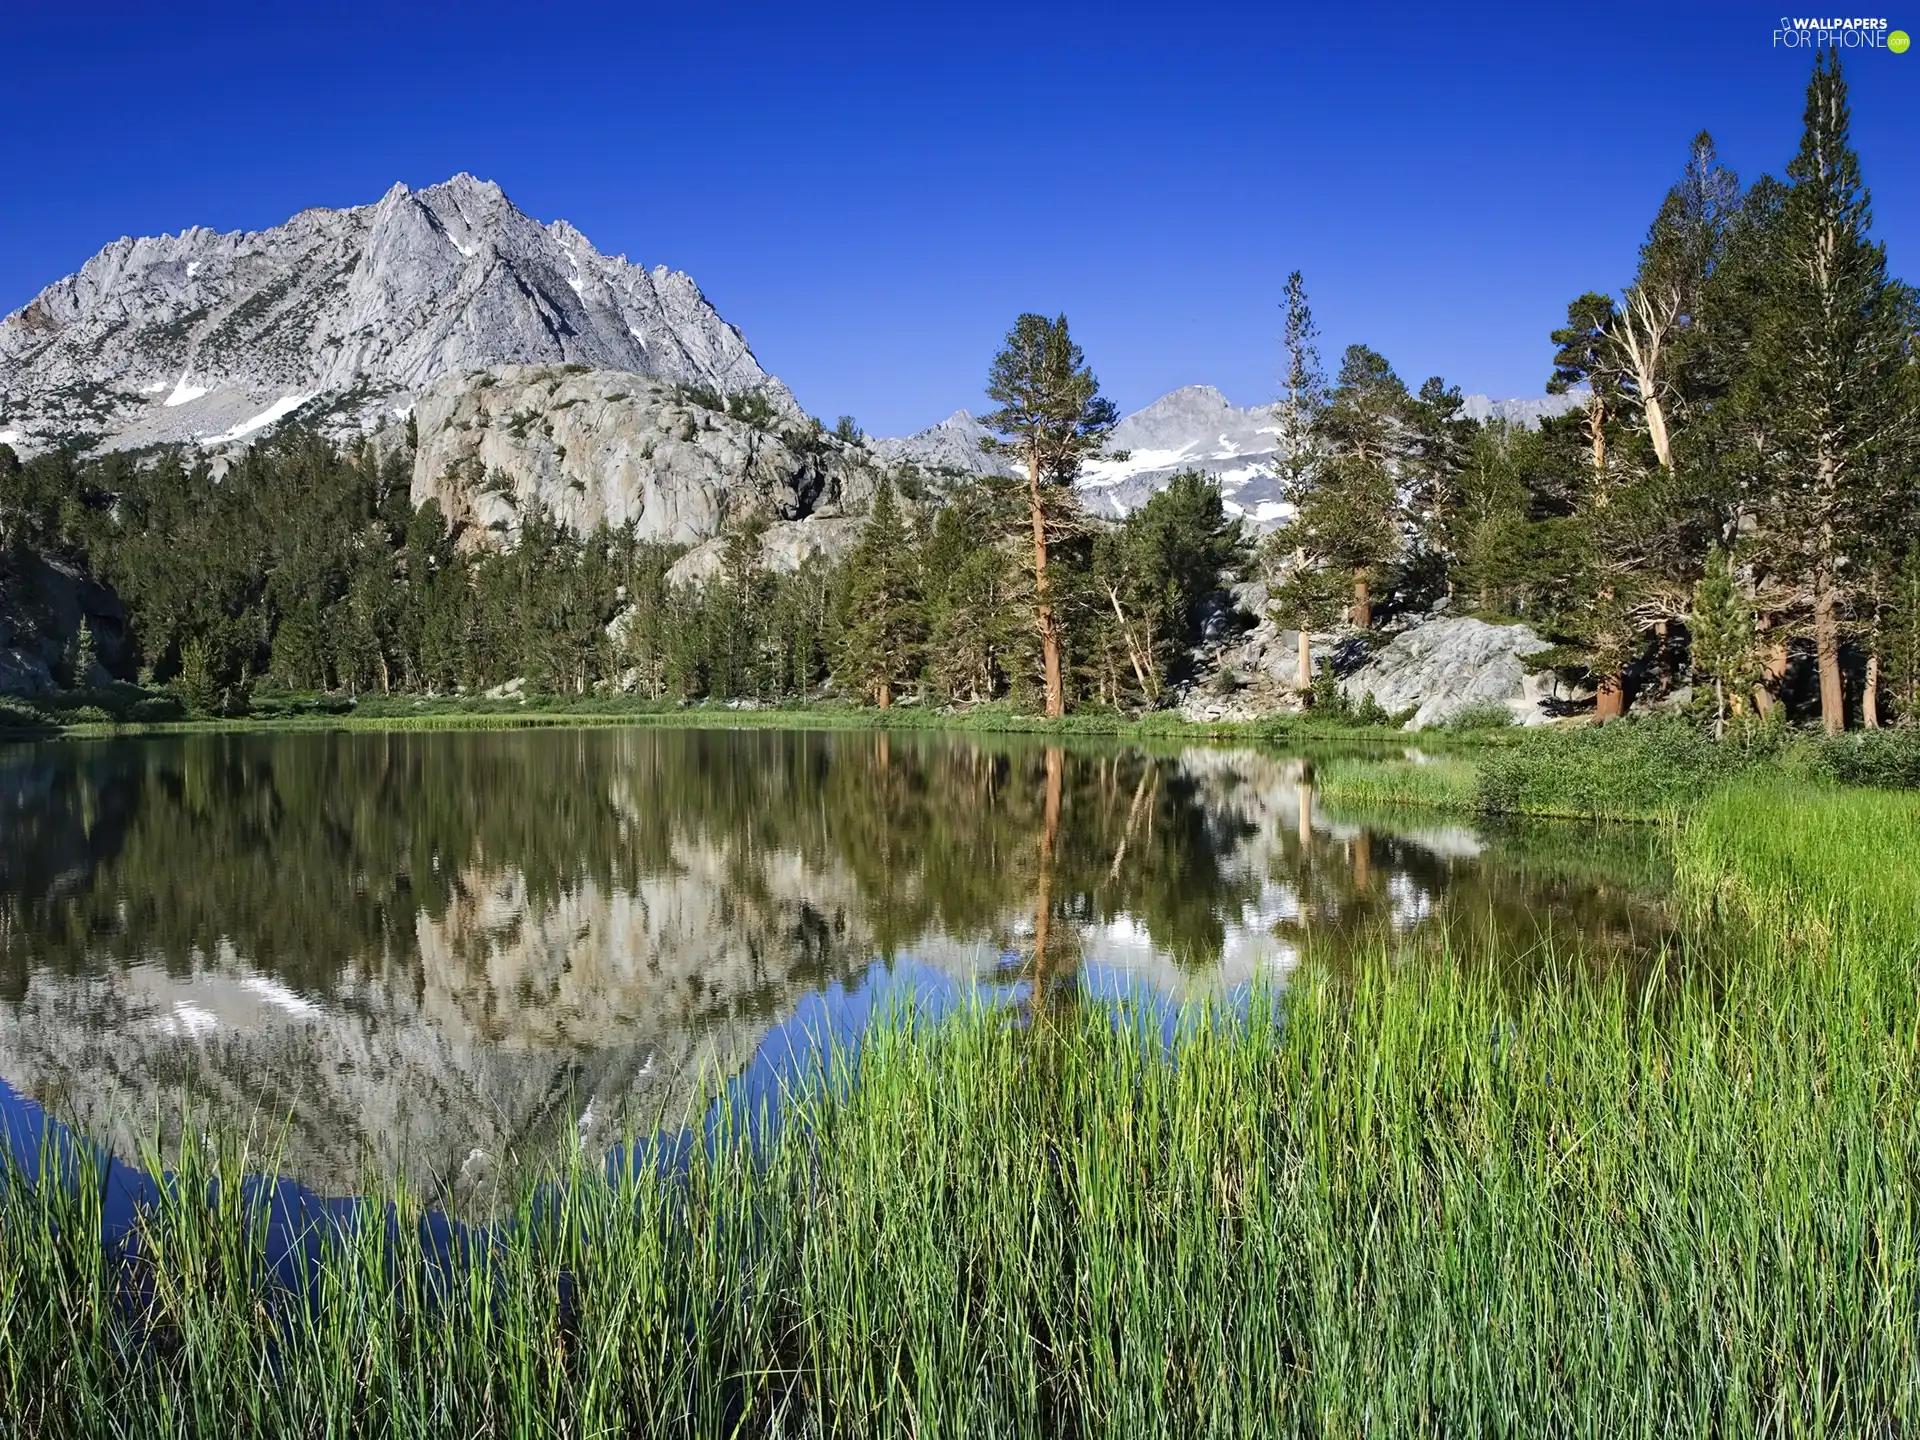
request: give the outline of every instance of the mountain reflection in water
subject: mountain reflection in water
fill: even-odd
[[[902,961],[955,987],[1015,980],[1037,1006],[1129,990],[1173,1000],[1286,977],[1304,954],[1337,966],[1391,932],[1493,931],[1492,953],[1523,956],[1546,931],[1574,939],[1592,964],[1644,964],[1663,936],[1654,836],[1542,826],[1499,831],[1331,813],[1315,798],[1310,761],[1244,750],[1148,751],[946,736],[628,728],[496,732],[225,735],[21,746],[0,752],[0,1078],[110,1146],[166,1133],[191,1095],[203,1121],[275,1132],[288,1175],[337,1194],[398,1167],[455,1201],[563,1143],[609,1148],[624,1131],[678,1123],[804,1005]]]

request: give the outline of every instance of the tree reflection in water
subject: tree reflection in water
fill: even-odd
[[[289,1162],[316,1181],[407,1158],[459,1189],[501,1160],[570,1138],[608,1140],[619,1126],[685,1110],[705,1079],[731,1072],[803,997],[857,984],[871,964],[908,960],[963,987],[985,977],[1018,980],[1039,1017],[1092,986],[1141,985],[1174,997],[1285,976],[1303,953],[1342,966],[1389,936],[1461,930],[1491,938],[1517,971],[1544,933],[1573,938],[1593,964],[1644,964],[1663,936],[1656,835],[1541,826],[1470,830],[1414,815],[1350,817],[1323,807],[1307,759],[1258,753],[872,733],[612,729],[447,733],[222,735],[12,747],[0,762],[0,1076],[98,1130],[140,1130],[183,1089],[225,1111],[287,1118]]]

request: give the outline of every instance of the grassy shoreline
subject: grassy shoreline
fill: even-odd
[[[1294,751],[1313,765],[1309,781],[1324,802],[1380,809],[1418,808],[1447,813],[1666,823],[1728,784],[1769,778],[1789,788],[1811,782],[1889,789],[1920,789],[1920,732],[1864,731],[1833,737],[1779,729],[1754,731],[1723,744],[1678,717],[1638,719],[1601,726],[1403,730],[1297,714],[1242,721],[1190,721],[1175,713],[1080,712],[1052,719],[997,703],[955,713],[906,705],[888,710],[820,703],[762,708],[669,704],[622,697],[537,697],[527,702],[369,697],[351,710],[308,698],[233,719],[29,721],[17,710],[0,713],[0,742],[253,733],[498,731],[561,728],[689,728],[1011,736],[1145,745],[1242,744]]]
[[[1171,711],[1136,717],[1115,712],[1082,712],[1051,718],[996,704],[951,712],[905,705],[888,710],[825,704],[740,708],[724,705],[671,705],[589,700],[413,703],[395,700],[364,704],[350,710],[302,710],[235,717],[152,720],[15,721],[11,727],[0,725],[0,741],[64,738],[328,730],[398,731],[617,726],[960,733],[1132,739],[1272,742],[1292,740],[1373,744],[1460,743],[1464,738],[1485,743],[1485,733],[1463,738],[1440,731],[1419,735],[1393,728],[1321,722],[1304,715],[1283,715],[1248,721],[1190,721]]]
[[[1675,853],[1697,923],[1651,982],[1579,976],[1512,992],[1472,965],[1416,964],[1391,947],[1340,977],[1308,963],[1283,998],[1239,1021],[1196,1013],[1172,1065],[1144,1031],[1083,1008],[1014,1025],[988,1010],[870,1036],[856,1083],[810,1097],[765,1163],[729,1143],[673,1181],[576,1162],[449,1273],[402,1200],[400,1218],[333,1231],[304,1290],[276,1283],[236,1182],[257,1156],[194,1144],[175,1159],[180,1181],[146,1221],[137,1257],[103,1253],[86,1192],[16,1188],[0,1214],[0,1407],[21,1434],[727,1435],[754,1434],[1221,1436],[1310,1433],[1595,1435],[1904,1433],[1920,1420],[1920,1017],[1914,896],[1920,894],[1920,797],[1824,786],[1795,794],[1801,825],[1766,824],[1773,790],[1729,786],[1685,822]]]

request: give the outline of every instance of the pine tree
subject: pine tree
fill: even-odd
[[[1076,509],[1071,487],[1086,456],[1097,452],[1119,418],[1111,402],[1099,395],[1097,382],[1079,346],[1071,340],[1065,315],[1053,320],[1031,313],[1020,316],[991,368],[986,392],[1000,407],[983,418],[983,424],[1003,437],[985,442],[990,451],[1016,459],[1026,471],[1031,536],[1034,619],[1044,674],[1046,714],[1065,714],[1065,693],[1061,656],[1061,629],[1055,607],[1055,586],[1048,574],[1050,536],[1071,520]]]
[[[1196,472],[1181,472],[1130,514],[1119,529],[1101,534],[1095,548],[1094,569],[1099,596],[1109,611],[1116,640],[1144,700],[1156,702],[1185,652],[1198,642],[1205,598],[1222,587],[1226,574],[1243,564],[1248,554],[1241,521],[1227,514],[1218,482]]]
[[[1907,306],[1903,289],[1888,278],[1884,246],[1870,239],[1871,201],[1849,138],[1850,114],[1837,50],[1818,55],[1808,89],[1801,146],[1790,167],[1768,299],[1749,362],[1757,379],[1754,401],[1773,410],[1776,445],[1759,505],[1770,565],[1791,589],[1798,609],[1810,617],[1817,661],[1822,722],[1830,734],[1847,724],[1841,645],[1850,620],[1865,541],[1896,515],[1914,431],[1913,395],[1908,380]]]
[[[1295,499],[1296,513],[1279,542],[1301,552],[1315,568],[1337,570],[1349,577],[1349,621],[1357,630],[1371,629],[1373,583],[1401,548],[1403,515],[1399,497],[1400,474],[1408,451],[1404,420],[1408,399],[1405,387],[1382,356],[1361,344],[1347,349],[1337,383],[1315,429],[1320,456],[1317,470]],[[1327,591],[1316,590],[1322,607]]]
[[[1306,496],[1319,465],[1318,428],[1327,403],[1326,384],[1317,347],[1318,331],[1312,317],[1301,272],[1294,270],[1285,284],[1283,344],[1286,364],[1278,407],[1280,468],[1278,478],[1282,496],[1297,509]],[[1306,697],[1313,683],[1310,631],[1330,623],[1335,606],[1299,535],[1276,534],[1266,545],[1272,604],[1279,622],[1291,621],[1297,627],[1296,692]]]
[[[836,675],[841,685],[871,694],[881,710],[891,708],[896,686],[908,681],[919,670],[925,627],[917,567],[890,481],[882,479],[856,547],[848,559]]]
[[[1611,296],[1589,291],[1569,304],[1566,325],[1549,335],[1556,348],[1547,393],[1560,396],[1584,386],[1587,393],[1584,410],[1596,485],[1604,484],[1608,469],[1608,427],[1619,389],[1611,336],[1618,316]]]
[[[92,674],[97,662],[96,642],[91,621],[83,613],[74,639],[70,664],[72,688],[81,689],[90,687],[92,683]]]
[[[1284,492],[1300,488],[1313,470],[1317,451],[1316,430],[1327,400],[1325,381],[1316,344],[1318,334],[1307,299],[1302,273],[1295,269],[1287,279],[1283,304],[1285,315],[1283,342],[1286,366],[1276,413],[1279,429],[1276,447],[1280,457],[1280,480]]]
[[[1454,514],[1464,502],[1464,473],[1481,424],[1464,415],[1464,399],[1458,386],[1449,386],[1441,376],[1428,377],[1406,407],[1407,432],[1404,488],[1416,541],[1416,558],[1408,578],[1427,593],[1451,595],[1456,555],[1453,548]]]
[[[1632,567],[1623,562],[1623,548],[1634,533],[1637,515],[1625,513],[1615,503],[1622,486],[1622,465],[1614,452],[1614,430],[1625,407],[1620,359],[1619,315],[1610,296],[1589,291],[1569,305],[1567,326],[1550,333],[1556,348],[1548,392],[1563,395],[1579,384],[1586,387],[1585,421],[1590,461],[1588,484],[1575,488],[1573,512],[1560,528],[1572,542],[1562,552],[1575,561],[1561,599],[1562,627],[1571,640],[1562,653],[1580,660],[1595,680],[1597,717],[1617,718],[1626,709],[1626,666],[1639,647],[1631,600],[1621,587]]]
[[[1674,470],[1673,414],[1675,405],[1686,403],[1682,372],[1689,330],[1699,319],[1702,304],[1732,227],[1739,200],[1738,178],[1720,165],[1711,136],[1704,131],[1695,137],[1681,181],[1669,191],[1641,248],[1639,268],[1618,309],[1603,328],[1616,357],[1616,371],[1639,414],[1658,466]]]
[[[1730,710],[1736,718],[1744,713],[1746,692],[1756,676],[1754,617],[1737,582],[1729,555],[1717,546],[1710,552],[1704,573],[1695,588],[1689,624],[1691,635],[1691,662],[1696,684],[1711,679],[1715,697],[1715,738],[1723,737]]]

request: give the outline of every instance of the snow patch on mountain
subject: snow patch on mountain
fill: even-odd
[[[275,423],[291,414],[314,397],[310,395],[290,395],[277,400],[263,412],[217,435],[202,438],[199,443],[206,447],[234,442]]]
[[[190,385],[187,376],[184,372],[171,392],[162,403],[165,408],[174,408],[197,400],[209,393],[209,387]],[[153,387],[144,387],[144,392],[150,392]]]

